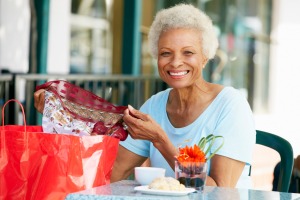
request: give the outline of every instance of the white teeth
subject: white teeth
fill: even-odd
[[[175,76],[180,76],[184,75],[188,73],[187,71],[183,71],[179,72],[170,72],[170,75]]]

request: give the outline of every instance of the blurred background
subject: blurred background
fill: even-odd
[[[7,99],[16,98],[26,105],[27,122],[33,124],[40,124],[39,117],[32,105],[32,96],[36,85],[51,79],[64,79],[73,81],[98,94],[98,89],[102,88],[99,95],[118,104],[125,104],[130,103],[137,107],[152,94],[167,87],[157,76],[156,62],[149,54],[147,43],[147,34],[152,21],[157,11],[182,2],[190,3],[203,10],[212,18],[219,39],[220,45],[215,58],[205,67],[204,76],[207,81],[233,86],[241,91],[248,100],[254,113],[257,129],[274,133],[288,140],[293,146],[295,156],[300,154],[300,128],[298,124],[300,117],[300,97],[299,86],[300,62],[294,59],[299,58],[300,37],[300,0],[150,0],[0,0],[0,104],[1,108]],[[272,174],[275,165],[280,159],[278,154],[258,146],[254,153],[253,178],[256,189],[272,190]],[[8,122],[20,121],[19,110],[13,106],[9,108]],[[122,93],[114,97],[114,90]]]

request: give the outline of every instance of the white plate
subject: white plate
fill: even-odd
[[[176,191],[164,190],[160,190],[150,189],[149,190],[148,185],[144,186],[137,186],[133,189],[136,191],[143,192],[141,193],[148,194],[159,195],[176,196],[180,196],[187,195],[187,194],[195,191],[195,189],[193,188],[186,188],[185,190],[181,191]]]

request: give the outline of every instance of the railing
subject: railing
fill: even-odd
[[[0,106],[1,112],[3,107],[3,106],[5,102],[9,100],[11,93],[12,93],[10,89],[13,85],[13,75],[9,74],[0,74]],[[5,124],[9,123],[8,122],[8,120],[13,113],[9,112],[9,111],[12,106],[13,105],[9,105],[8,108],[8,112],[5,112]],[[0,122],[2,126],[2,114],[0,114],[0,118],[1,120]]]
[[[126,105],[130,104],[136,108],[138,108],[152,95],[167,88],[167,86],[158,76],[146,75],[141,76],[119,75],[51,75],[29,74],[22,75],[15,75],[14,82],[14,96],[9,98],[18,99],[23,105],[25,109],[27,124],[34,125],[41,125],[41,115],[36,110],[33,105],[34,101],[33,96],[36,86],[51,80],[65,80],[92,92],[97,95],[116,105]],[[13,122],[17,125],[22,123],[19,106],[15,103],[13,110],[14,116]]]

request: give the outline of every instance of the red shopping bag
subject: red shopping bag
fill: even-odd
[[[10,100],[3,106],[2,115],[2,126],[0,126],[0,186],[0,199],[64,199],[67,194],[78,191],[110,183],[109,182],[113,164],[117,154],[119,139],[103,135],[77,137],[77,136],[58,134],[50,134],[42,133],[42,126],[26,126],[24,111],[22,106],[24,125],[4,125],[4,111],[6,104],[12,101],[16,101],[21,105],[17,100]]]

